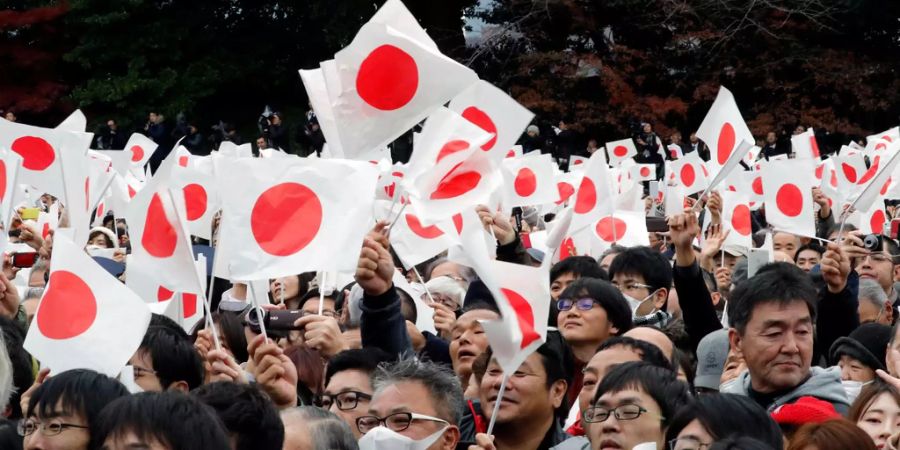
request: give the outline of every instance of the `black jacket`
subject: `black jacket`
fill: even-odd
[[[401,303],[395,287],[391,287],[388,291],[379,296],[364,295],[360,307],[362,311],[361,320],[361,338],[363,348],[370,347],[376,347],[392,355],[405,355],[412,354],[412,346],[406,330],[406,323],[401,311]]]

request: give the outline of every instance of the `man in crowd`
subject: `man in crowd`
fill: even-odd
[[[129,362],[133,369],[135,383],[146,391],[154,391],[177,390],[185,393],[198,387],[203,383],[204,377],[203,363],[192,343],[178,325],[150,325],[139,348]]]
[[[344,350],[330,359],[326,370],[324,391],[319,397],[318,406],[333,413],[347,424],[357,439],[362,436],[356,425],[356,420],[364,415],[368,414],[368,408],[373,392],[371,378],[379,364],[387,363],[395,359],[388,354],[376,348]]]

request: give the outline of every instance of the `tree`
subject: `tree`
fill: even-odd
[[[45,6],[26,1],[16,1],[3,6],[8,9],[0,11],[0,68],[0,109],[11,109],[18,115],[48,115],[58,117],[71,107],[61,101],[68,88],[66,81],[60,76],[59,61],[67,46],[62,31],[62,19],[68,10],[65,1]]]

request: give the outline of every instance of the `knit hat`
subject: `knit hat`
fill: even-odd
[[[842,355],[846,355],[859,361],[874,370],[879,369],[886,370],[886,349],[891,336],[891,327],[876,323],[867,323],[858,327],[846,337],[842,337],[836,340],[831,347],[829,353],[832,364],[836,364]]]
[[[720,329],[706,335],[699,343],[697,349],[697,361],[696,376],[694,380],[695,387],[709,389],[718,391],[721,377],[729,350],[728,330],[724,329]]]
[[[831,419],[840,418],[841,416],[835,409],[832,403],[809,396],[799,397],[793,404],[786,404],[778,407],[771,413],[771,417],[780,425],[794,425],[798,426],[809,423],[820,423]]]

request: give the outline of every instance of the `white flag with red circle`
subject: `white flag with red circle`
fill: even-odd
[[[672,174],[676,182],[682,187],[684,195],[689,195],[700,192],[706,189],[709,181],[708,176],[709,175],[703,161],[700,157],[697,152],[691,152],[679,160],[668,163]]]
[[[614,245],[619,245],[627,247],[649,245],[649,237],[646,225],[646,216],[643,211],[632,211],[618,210],[611,214],[600,218],[593,226],[594,243],[599,246],[594,254],[598,254]]]
[[[456,239],[448,235],[437,225],[424,225],[416,215],[410,212],[405,212],[391,225],[390,238],[392,247],[403,264],[407,269],[428,259],[448,249],[451,244],[455,243]]]
[[[229,273],[233,279],[252,280],[280,277],[315,270],[354,271],[364,234],[371,228],[375,186],[378,174],[376,168],[367,162],[299,158],[288,163],[284,160],[216,158],[215,175],[223,206],[217,255],[221,263],[217,265],[217,272]]]
[[[630,178],[635,181],[649,181],[656,180],[656,166],[653,164],[636,164],[628,168],[629,170]]]
[[[669,155],[669,159],[676,160],[682,158],[684,154],[682,149],[679,145],[673,144],[668,144],[667,148]]]
[[[139,133],[134,133],[130,137],[123,151],[119,152],[111,153],[117,155],[113,159],[113,166],[116,171],[123,175],[130,171],[137,171],[134,173],[143,173],[143,169],[157,149],[158,145],[148,137]]]
[[[796,159],[802,159],[806,158],[811,159],[819,159],[821,155],[813,128],[809,128],[804,132],[791,137],[792,149]]]
[[[861,232],[865,234],[884,234],[886,230],[884,228],[888,220],[885,209],[884,197],[878,196],[872,204],[867,210],[858,210],[853,214],[855,221],[848,218],[848,222],[854,223]]]
[[[900,140],[888,145],[888,149],[881,154],[874,157],[872,165],[867,171],[858,184],[865,185],[859,194],[853,197],[852,208],[862,211],[869,211],[883,193],[885,187],[889,182],[890,177],[900,161]]]
[[[727,190],[718,191],[722,198],[722,221],[724,230],[731,230],[723,245],[736,246],[744,248],[752,248],[752,223],[748,197],[742,192],[735,192]]]
[[[865,160],[864,155],[860,153],[855,153],[831,158],[834,162],[838,184],[838,187],[843,190],[854,191],[859,183],[864,177],[868,169]]]
[[[443,161],[454,161],[454,164],[465,160],[472,154],[478,151],[487,143],[494,138],[494,136],[450,109],[441,107],[429,116],[418,139],[408,164],[405,176],[409,179],[414,179],[422,174],[431,170],[439,163]]]
[[[476,267],[476,271],[493,295],[501,315],[501,319],[482,323],[493,352],[493,356],[508,375],[514,373],[530,354],[545,342],[549,312],[549,271],[547,267],[534,267],[498,261],[489,261]]]
[[[637,155],[637,150],[632,139],[630,138],[620,140],[607,142],[605,147],[609,156],[609,164],[614,167],[617,167],[621,165],[623,161],[630,159]]]
[[[614,181],[610,170],[602,152],[594,152],[591,157],[582,174],[574,199],[572,231],[576,232],[596,222],[600,217],[610,214],[614,209],[615,202]]]
[[[900,140],[900,127],[895,127],[883,132],[868,136],[867,135],[866,142],[865,153],[870,155],[879,152],[887,150],[889,145]]]
[[[4,148],[0,148],[0,219],[6,227],[10,223],[11,217],[15,207],[14,203],[15,199],[16,189],[18,185],[18,174],[22,163],[22,159],[19,155]]]
[[[376,15],[377,19],[364,24],[350,45],[337,53],[334,58],[338,76],[336,87],[326,81],[341,145],[345,157],[354,158],[369,151],[383,147],[404,133],[431,113],[477,81],[477,75],[470,69],[443,55],[428,42],[424,42],[409,30],[421,30],[412,15]],[[392,9],[403,5],[395,4]]]
[[[101,267],[83,251],[83,245],[74,243],[67,237],[60,234],[55,237],[49,279],[23,347],[53,373],[79,368],[91,369],[114,377],[125,365],[140,345],[150,321],[150,313],[141,299]]]
[[[61,139],[67,131],[32,126],[0,119],[0,148],[6,148],[21,156],[22,164],[17,183],[35,186],[39,190],[61,198],[64,194],[64,190],[58,154],[61,148]]]
[[[201,158],[198,158],[197,164],[184,166],[179,163],[173,167],[169,184],[174,195],[179,195],[183,198],[185,207],[185,220],[190,234],[207,240],[211,239],[213,218],[215,214],[221,207],[221,201],[215,180],[211,173],[202,169],[212,164],[199,164]],[[180,161],[183,156],[178,156]],[[209,157],[203,157],[208,161]]]
[[[733,95],[727,88],[721,85],[718,95],[696,133],[696,135],[708,145],[710,150],[710,162],[714,172],[724,165],[741,140],[751,143],[755,142],[755,139],[744,121]]]
[[[569,171],[581,169],[584,169],[585,165],[589,159],[585,157],[576,155],[571,155],[569,161],[569,165],[568,169]],[[601,148],[596,151],[603,151]]]
[[[343,157],[343,152],[341,147],[333,110],[326,82],[325,69],[326,63],[334,69],[334,61],[330,60],[320,64],[320,68],[307,70],[299,70],[300,75],[308,96],[310,104],[314,110],[316,122],[321,130],[326,141],[331,155],[338,158]]]
[[[72,228],[74,232],[73,238],[74,242],[87,242],[90,230],[90,216],[93,211],[93,205],[91,201],[91,175],[87,153],[88,148],[75,132],[61,137],[61,146],[62,150],[59,154],[59,162],[64,184],[64,194],[62,198],[68,218],[67,228]]]
[[[812,197],[812,188],[815,184],[814,170],[816,161],[808,159],[794,159],[790,160],[771,161],[763,166],[762,175],[762,182],[764,190],[766,220],[775,230],[788,232],[802,236],[815,236],[815,221]]]
[[[504,158],[534,117],[533,113],[528,110],[504,92],[486,81],[479,80],[450,101],[449,108],[494,137],[480,146],[481,151],[489,152],[494,162]]]
[[[574,201],[576,191],[580,184],[582,177],[581,173],[560,172],[555,175],[555,179],[557,195],[554,202],[557,206],[565,203]]]
[[[506,182],[504,191],[506,195],[503,205],[508,208],[520,206],[527,206],[548,204],[558,200],[559,196],[558,190],[554,188],[553,163],[550,155],[534,153],[524,157],[503,160],[504,177]]]
[[[420,219],[427,223],[432,223],[442,220],[477,204],[492,204],[492,194],[502,185],[502,176],[491,161],[489,156],[483,152],[473,152],[462,161],[454,154],[445,157],[430,170],[419,175],[413,179],[407,177],[404,185]]]

